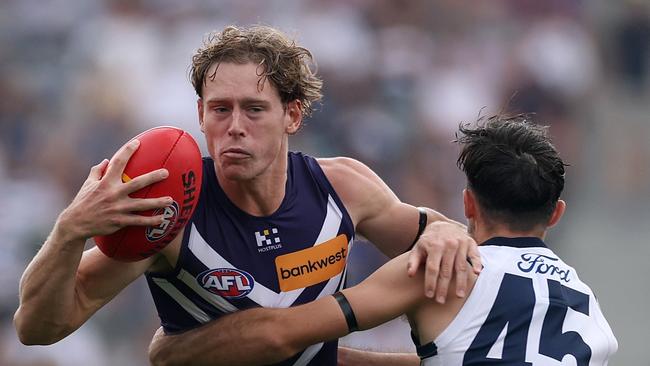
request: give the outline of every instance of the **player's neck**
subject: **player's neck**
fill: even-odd
[[[543,239],[547,231],[543,228],[538,228],[531,230],[520,231],[511,229],[503,225],[486,225],[476,224],[472,234],[477,243],[482,243],[491,238],[498,237],[516,238],[517,237],[535,237]]]
[[[280,159],[261,174],[251,179],[241,180],[231,180],[219,176],[219,184],[230,201],[243,211],[254,216],[269,216],[279,209],[286,193],[287,169],[287,163],[286,153]]]

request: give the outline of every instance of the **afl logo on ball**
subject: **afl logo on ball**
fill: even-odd
[[[203,288],[210,292],[226,298],[240,298],[245,296],[251,292],[254,286],[254,280],[251,274],[244,271],[233,268],[220,268],[216,269],[212,269],[202,272],[197,276],[197,280]]]
[[[178,215],[178,205],[174,200],[171,205],[161,209],[155,211],[152,216],[163,215],[163,222],[159,226],[153,227],[147,227],[145,234],[148,241],[155,242],[165,237],[171,230],[176,222]]]

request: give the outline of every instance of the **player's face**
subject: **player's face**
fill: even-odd
[[[288,148],[288,135],[297,131],[301,121],[300,109],[297,100],[284,106],[276,89],[266,79],[263,85],[259,83],[258,68],[256,64],[250,63],[245,64],[223,63],[209,70],[203,90],[203,98],[198,101],[199,118],[202,130],[206,137],[208,149],[215,162],[219,176],[232,180],[251,180],[267,174],[283,174]]]

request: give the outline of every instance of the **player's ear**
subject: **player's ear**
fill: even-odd
[[[199,98],[197,101],[197,109],[200,127],[201,131],[204,132],[204,125],[203,110],[204,110],[202,98]]]
[[[302,121],[302,105],[300,100],[296,99],[286,104],[286,109],[285,113],[286,125],[285,131],[290,135],[295,134],[299,129],[301,125]]]
[[[564,213],[566,209],[566,205],[565,201],[559,199],[552,214],[547,227],[549,228],[557,224],[560,220]]]
[[[466,219],[475,219],[477,212],[476,199],[474,193],[466,187],[463,191],[464,212]]]

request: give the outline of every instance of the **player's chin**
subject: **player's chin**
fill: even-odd
[[[229,163],[221,165],[221,175],[228,179],[228,180],[241,181],[249,180],[255,177],[254,172],[250,164],[246,164],[243,162],[239,162],[237,163]]]

